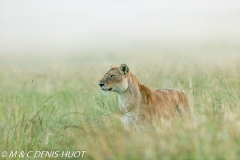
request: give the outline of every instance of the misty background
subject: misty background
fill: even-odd
[[[107,0],[101,1],[73,1],[53,0],[49,1],[45,0],[37,1],[26,0],[22,1],[8,0],[0,0],[0,54],[58,54],[83,53],[90,51],[101,53],[110,48],[135,48],[144,47],[148,48],[169,46],[173,47],[181,45],[193,45],[218,44],[219,46],[226,45],[239,45],[240,39],[240,1],[236,0],[231,0],[227,1],[223,0],[215,1],[200,0],[196,1],[185,0],[181,1],[173,0],[167,1],[159,0],[142,1],[144,0],[134,1],[111,1]]]

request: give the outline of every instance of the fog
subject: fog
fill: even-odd
[[[99,47],[124,46],[133,44],[137,45],[162,44],[195,43],[197,44],[212,41],[222,41],[225,43],[238,43],[240,39],[240,1],[228,0],[230,1],[221,0],[217,1],[211,0],[210,1],[204,0],[193,1],[187,0],[180,1],[174,0],[166,1],[160,0],[142,1],[144,0],[134,1],[111,1],[107,0],[101,1],[71,1],[55,0],[49,1],[45,0],[37,1],[27,0],[23,1],[9,0],[0,0],[0,54],[5,54],[14,53],[19,54],[29,52],[33,54],[54,53],[68,53],[73,50],[80,51],[90,49],[98,49]]]

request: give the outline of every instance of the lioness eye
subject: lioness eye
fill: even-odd
[[[110,78],[116,76],[112,74],[109,76]]]

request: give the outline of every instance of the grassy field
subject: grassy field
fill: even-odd
[[[0,63],[0,151],[7,151],[8,155],[12,151],[25,152],[34,151],[86,151],[82,159],[133,159],[162,159],[194,159],[198,160],[240,159],[240,62],[239,47],[226,46],[222,47],[216,46],[200,47],[158,50],[144,50],[132,52],[127,50],[112,53],[100,54],[89,53],[80,55],[76,54],[57,56],[31,56],[27,55],[17,56],[1,56]],[[155,123],[153,127],[147,124],[135,126],[135,131],[126,131],[120,121],[120,115],[118,111],[118,101],[116,93],[112,93],[107,96],[103,96],[98,86],[98,82],[109,67],[110,63],[117,65],[124,63],[128,64],[133,74],[144,84],[153,89],[162,88],[177,88],[183,90],[190,98],[192,120],[184,121],[180,119],[175,119],[171,126],[167,127],[160,123]],[[44,159],[32,157],[28,159]],[[57,159],[52,157],[47,159]],[[17,157],[14,159],[23,159]]]

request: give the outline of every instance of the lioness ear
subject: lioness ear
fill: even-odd
[[[119,66],[119,70],[121,74],[125,74],[129,72],[129,68],[126,64],[122,64]]]
[[[111,64],[110,65],[110,69],[115,68],[115,66]]]

